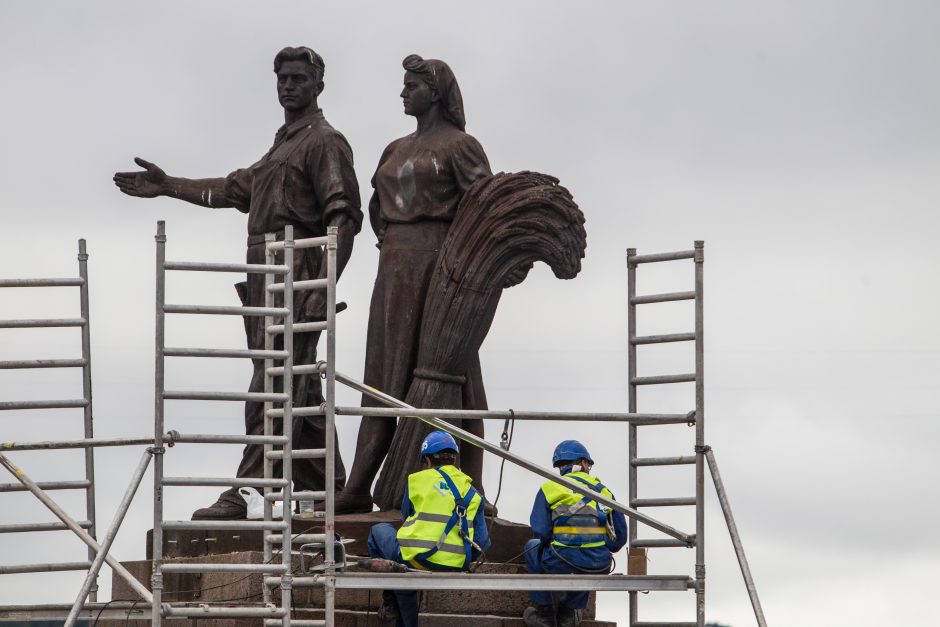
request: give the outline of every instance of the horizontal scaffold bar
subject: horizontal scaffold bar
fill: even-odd
[[[629,380],[632,385],[649,385],[666,384],[690,382],[695,382],[696,378],[695,373],[685,373],[687,374],[667,375],[662,375],[639,377],[634,377]]]
[[[30,523],[18,524],[0,525],[0,533],[14,533],[40,531],[61,531],[70,529],[65,523],[55,522],[47,523]],[[75,521],[81,529],[90,529],[93,523],[87,521]]]
[[[164,313],[181,314],[233,315],[256,317],[271,316],[274,317],[283,317],[289,313],[286,309],[282,308],[219,306],[166,304],[164,307]]]
[[[321,543],[325,542],[326,538],[325,534],[319,533],[321,534],[296,534],[291,537],[292,544]],[[283,542],[283,534],[270,534],[265,537],[265,540],[270,543],[278,544]]]
[[[229,531],[274,530],[283,530],[287,525],[282,521],[244,520],[226,520],[222,521],[200,520],[189,520],[187,521],[164,521],[162,524],[163,529],[180,530],[213,530],[215,529]]]
[[[261,608],[214,607],[207,605],[192,607],[174,607],[166,603],[163,606],[162,616],[170,617],[204,618],[208,617],[219,618],[254,618],[281,617],[285,616],[285,610],[273,606]]]
[[[201,348],[188,348],[166,347],[163,352],[165,357],[205,357],[228,358],[272,359],[281,360],[288,358],[288,351],[265,350],[223,349]]]
[[[311,279],[309,280],[294,281],[292,285],[294,291],[326,289],[328,284],[327,279]],[[274,293],[284,293],[284,283],[274,283],[267,286],[267,291]]]
[[[49,450],[119,446],[142,445],[149,445],[153,443],[153,437],[140,437],[138,438],[101,438],[55,441],[25,442],[0,442],[0,451],[33,450]]]
[[[696,463],[696,456],[676,456],[673,457],[638,458],[631,460],[631,464],[638,467],[643,466],[661,466],[684,465],[691,465]]]
[[[269,402],[283,402],[287,400],[287,396],[281,393],[245,392],[223,392],[201,391],[181,391],[167,390],[163,392],[163,398],[169,400],[198,400],[221,401],[246,401]]]
[[[0,369],[28,369],[53,368],[84,367],[88,362],[84,359],[50,359],[46,360],[30,360],[8,361],[0,361]]]
[[[8,401],[0,402],[0,411],[30,409],[50,409],[73,408],[82,408],[89,405],[89,401],[82,399],[67,399],[63,400],[31,401]]]
[[[633,627],[697,627],[698,623],[693,621],[691,622],[686,621],[682,622],[669,621],[665,622],[656,622],[644,621],[642,622],[638,622],[632,623]]]
[[[79,277],[75,278],[50,278],[28,279],[0,279],[0,288],[17,287],[58,287],[81,286],[85,283],[84,279]]]
[[[13,565],[8,565],[0,566],[0,575],[7,574],[36,573],[39,572],[49,572],[72,571],[86,570],[91,566],[91,562],[86,561],[84,562],[41,563],[35,564]]]
[[[212,263],[188,262],[178,262],[168,261],[164,263],[164,270],[189,271],[226,272],[285,275],[289,272],[287,266],[274,265],[252,264]]]
[[[11,320],[0,320],[0,328],[41,328],[80,327],[85,325],[87,321],[83,318],[71,318],[67,319],[33,319]]]
[[[104,620],[119,620],[124,622],[130,614],[130,620],[137,620],[146,612],[149,620],[150,603],[142,601],[136,603],[129,601],[110,601],[106,603],[84,603],[81,616],[88,619],[89,624],[97,618]],[[41,620],[62,622],[69,612],[73,604],[29,604],[27,605],[6,605],[0,606],[0,620],[37,621]]]
[[[326,620],[306,619],[292,619],[290,620],[291,627],[326,627]],[[265,627],[278,627],[282,625],[282,621],[275,619],[266,619],[264,622]]]
[[[305,333],[325,331],[327,328],[327,322],[304,322],[300,323],[294,323],[291,330],[295,333]],[[285,325],[269,325],[266,329],[267,333],[273,335],[283,334],[285,329]],[[284,374],[282,372],[277,374]]]
[[[686,576],[585,575],[475,574],[463,573],[421,573],[397,574],[345,572],[334,575],[335,589],[451,590],[582,591],[687,591],[693,584],[693,580]],[[309,577],[293,577],[293,587],[318,587],[326,584],[327,574]],[[278,582],[280,578],[265,578],[267,585]]]
[[[294,407],[292,410],[292,417],[316,416],[325,414],[325,410],[321,405],[316,407]],[[266,415],[270,417],[283,417],[284,413],[283,408],[274,408],[266,411]]]
[[[212,477],[164,477],[163,482],[163,486],[219,486],[242,487],[283,487],[287,482],[283,479],[270,479],[246,477],[240,478]]]
[[[88,489],[92,485],[90,481],[86,480],[78,481],[58,481],[36,482],[40,489],[48,491],[55,490]],[[19,483],[9,483],[5,484],[0,484],[0,493],[28,491],[28,488]]]
[[[325,458],[326,454],[326,449],[296,449],[292,451],[291,455],[293,459],[318,459]],[[284,456],[284,451],[269,451],[265,453],[265,458],[272,460],[282,460]]]
[[[632,265],[637,265],[647,263],[652,263],[688,259],[694,259],[696,250],[686,250],[682,251],[628,256],[628,263]]]
[[[163,441],[169,444],[184,443],[211,443],[234,444],[263,444],[282,445],[287,443],[287,436],[239,435],[194,434],[180,434],[174,430],[164,436]]]
[[[504,410],[457,410],[435,409],[392,408],[356,407],[335,407],[335,414],[340,415],[384,417],[411,416],[418,417],[436,417],[444,419],[471,419],[475,418],[504,420],[508,419],[525,420],[560,421],[628,422],[639,425],[664,424],[685,424],[694,418],[694,414],[657,414],[549,412]],[[294,408],[294,416],[298,410]]]
[[[693,545],[686,544],[680,541],[671,539],[638,539],[631,542],[630,545],[633,548],[691,548],[694,544],[694,535],[693,538]]]
[[[695,333],[677,333],[675,334],[669,334],[642,336],[635,336],[630,340],[633,345],[640,345],[678,342],[695,341]]]
[[[320,237],[298,239],[293,242],[293,248],[298,249],[320,247],[327,245],[329,237],[324,236]],[[275,252],[284,250],[284,241],[276,241],[267,244],[267,250]]]
[[[630,304],[635,305],[677,301],[690,300],[694,300],[696,296],[694,291],[687,291],[685,292],[678,292],[636,296],[630,299]]]
[[[660,507],[683,506],[692,506],[696,504],[696,497],[667,497],[665,498],[639,498],[631,500],[631,507]]]
[[[326,497],[326,491],[293,491],[291,495],[292,500],[313,500],[324,501]],[[283,493],[279,492],[265,495],[265,499],[272,502],[279,502],[284,500]]]
[[[301,365],[294,365],[292,371],[294,375],[317,374],[324,371],[320,368],[320,364],[305,364]],[[271,376],[283,376],[284,367],[280,366],[278,367],[272,367],[267,369],[267,374]],[[313,323],[319,325],[320,323]],[[325,329],[325,323],[323,323]]]
[[[277,574],[285,572],[284,564],[238,563],[171,563],[162,565],[161,570],[165,573],[208,573],[221,572],[258,573],[273,573]]]

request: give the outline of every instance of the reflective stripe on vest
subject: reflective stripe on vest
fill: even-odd
[[[470,478],[454,466],[449,465],[436,469],[427,469],[408,475],[408,495],[415,513],[406,520],[398,531],[397,536],[403,560],[419,565],[422,560],[434,565],[455,569],[463,569],[469,565],[470,545],[461,538],[461,521],[467,526],[466,534],[473,540],[472,522],[482,503],[482,499],[475,489],[465,512],[463,521],[459,520],[445,534],[448,524],[455,515],[457,502],[442,473],[448,476],[463,499],[472,489]],[[422,555],[433,550],[431,554],[422,559]]]
[[[554,482],[546,482],[541,488],[552,514],[553,526],[553,545],[565,547],[586,548],[605,546],[607,538],[606,515],[602,510],[598,510],[597,503],[566,487]],[[609,498],[614,498],[608,489],[601,484],[599,479],[581,471],[571,471],[565,477],[599,489],[600,493]]]

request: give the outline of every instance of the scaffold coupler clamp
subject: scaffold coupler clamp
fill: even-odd
[[[709,445],[696,445],[694,448],[695,453],[700,453],[704,454],[709,452],[711,450],[711,446]]]
[[[179,432],[176,430],[169,430],[164,437],[164,440],[167,446],[171,448],[175,446],[177,440],[181,437]]]
[[[284,573],[280,579],[280,589],[286,591],[291,590],[292,586],[293,576],[291,573]]]
[[[696,544],[697,540],[697,538],[695,534],[691,534],[686,537],[686,547],[689,548],[694,548]]]
[[[686,413],[687,426],[691,427],[695,425],[696,421],[696,413],[694,410]]]

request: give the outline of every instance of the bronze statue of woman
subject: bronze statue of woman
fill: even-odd
[[[417,131],[392,142],[384,151],[371,182],[374,190],[369,207],[371,224],[380,244],[380,259],[371,302],[367,336],[364,383],[402,400],[409,390],[416,364],[423,311],[431,275],[461,198],[475,180],[492,175],[485,152],[475,138],[466,133],[462,97],[452,70],[443,61],[410,55],[403,60],[405,72],[402,96],[405,114],[417,118]],[[336,500],[337,513],[368,512],[374,507],[370,488],[395,435],[396,420],[379,417],[363,417],[359,431],[354,462],[344,490]],[[478,356],[473,357],[463,388],[463,409],[487,409],[486,400]],[[482,450],[468,446],[462,450],[462,469],[481,487]],[[483,436],[483,420],[465,420],[461,426],[476,435]],[[365,395],[362,406],[382,406]]]

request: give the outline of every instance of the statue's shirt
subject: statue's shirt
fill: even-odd
[[[326,121],[320,110],[276,131],[274,145],[261,159],[251,166],[231,173],[226,180],[226,195],[237,209],[248,214],[248,234],[253,235],[282,231],[287,224],[301,230],[296,237],[325,235],[328,222],[333,214],[345,213],[354,221],[358,232],[363,218],[357,180],[354,172],[352,151],[346,139]]]
[[[452,221],[456,213],[457,206],[467,188],[477,179],[491,175],[490,165],[482,147],[476,139],[455,127],[447,125],[431,133],[422,135],[412,134],[394,141],[384,151],[372,181],[375,190],[369,208],[371,222],[376,233],[383,232],[387,223],[412,223],[425,220]]]

